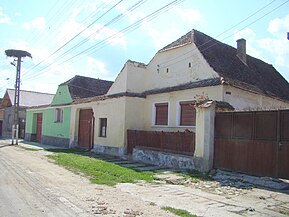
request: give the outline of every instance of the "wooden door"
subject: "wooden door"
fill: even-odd
[[[284,178],[289,179],[289,110],[285,110],[280,112],[280,141],[278,145],[279,151],[279,176],[280,178]]]
[[[42,132],[42,113],[38,113],[37,115],[36,122],[36,140],[37,142],[41,142]]]
[[[279,145],[279,177],[282,178],[289,179],[289,142],[285,143],[282,143],[282,141]]]
[[[0,120],[0,137],[2,136],[2,132],[3,126],[2,128],[3,122],[4,121]]]
[[[88,149],[92,149],[93,143],[93,132],[94,132],[93,110],[91,109],[81,109],[79,113],[79,121],[78,140],[78,146],[82,148]]]

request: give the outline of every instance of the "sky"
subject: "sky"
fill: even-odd
[[[21,71],[21,89],[25,90],[50,93],[55,93],[58,85],[77,75],[114,81],[128,59],[147,64],[160,49],[193,29],[200,31],[224,43],[236,47],[236,39],[245,38],[247,42],[247,53],[268,63],[273,65],[285,79],[289,80],[289,41],[286,36],[289,31],[289,0],[244,0],[240,1],[222,0],[133,0],[0,0],[0,98],[2,98],[7,88],[14,88],[16,72],[15,67],[11,63],[15,59],[5,56],[5,50],[10,49],[24,50],[32,54],[32,59],[27,57],[23,59]]]

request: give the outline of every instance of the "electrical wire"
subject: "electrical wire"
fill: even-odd
[[[118,32],[104,39],[92,46],[63,61],[59,64],[63,64],[85,53],[92,53],[101,48],[106,44],[108,40],[111,40],[115,38],[120,36],[122,34],[127,33],[133,31],[138,28],[142,23],[143,21],[147,20],[147,22],[148,22],[155,18],[159,15],[165,12],[166,12],[174,6],[179,4],[185,0],[175,0],[162,7],[148,15],[143,18],[124,28]],[[43,71],[51,66],[53,64],[49,64],[40,69],[38,74],[36,75],[31,76],[30,78],[34,78],[39,75]]]

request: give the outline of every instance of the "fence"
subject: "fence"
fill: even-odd
[[[127,141],[128,145],[127,149],[128,153],[132,153],[133,148],[137,147],[148,148],[159,151],[168,152],[178,154],[189,155],[193,155],[195,150],[195,132],[174,132],[152,131],[128,130],[127,133]]]
[[[215,123],[215,144],[214,148],[215,152],[214,159],[214,164],[215,168],[220,168],[244,172],[249,174],[265,176],[272,176],[285,178],[289,178],[289,110],[284,110],[282,111],[265,111],[241,112],[217,113]]]

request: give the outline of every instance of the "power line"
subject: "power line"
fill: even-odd
[[[90,24],[79,32],[74,36],[70,39],[57,49],[53,52],[45,59],[41,61],[32,68],[33,69],[35,68],[44,62],[49,58],[53,56],[55,54],[60,50],[63,48],[76,38],[86,30],[94,24],[100,19],[106,15],[108,13],[114,8],[122,2],[124,0],[120,0],[107,11],[104,13]]]
[[[198,48],[196,48],[192,50],[169,60],[159,64],[160,65],[159,69],[162,69],[180,62],[185,59],[182,59],[176,62],[170,64],[166,64],[166,63],[171,62],[195,51],[198,49],[200,49],[206,45],[207,44],[213,41],[214,40],[209,40],[203,44]],[[274,0],[269,3],[252,14],[246,18],[219,34],[215,37],[213,38],[216,38],[231,30],[237,26],[241,24],[258,13],[266,8],[274,2],[277,0]],[[270,11],[260,17],[252,22],[241,29],[239,31],[243,30],[249,26],[257,22],[258,21],[271,13],[281,7],[285,4],[289,2],[289,0],[279,5]],[[231,34],[220,40],[222,41],[232,36],[234,34]],[[203,50],[201,51],[204,51],[215,45],[216,44],[210,45],[212,46],[207,47]],[[165,66],[160,66],[163,65]]]
[[[133,31],[139,27],[143,21],[147,20],[148,22],[155,18],[159,15],[166,12],[171,8],[174,6],[179,4],[185,0],[175,0],[162,7],[148,15],[143,18],[124,28],[118,32],[110,36],[90,47],[65,60],[60,63],[61,64],[63,64],[85,53],[94,52],[98,49],[102,48],[107,42],[107,41],[115,38],[121,35],[122,34]],[[39,72],[40,72],[46,69],[52,65],[53,64],[48,64],[48,65],[39,70]],[[34,76],[29,78],[35,78],[35,75],[32,75]]]

